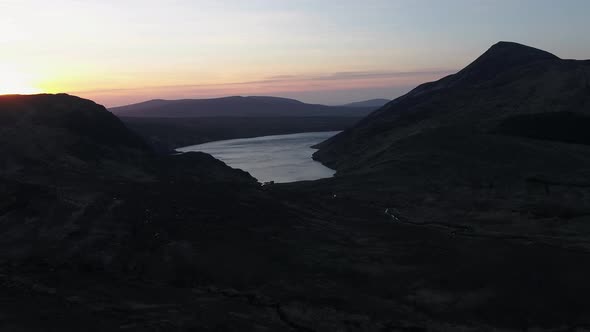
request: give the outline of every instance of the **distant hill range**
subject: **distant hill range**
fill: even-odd
[[[145,139],[158,151],[165,153],[179,147],[219,140],[305,132],[338,131],[351,127],[368,114],[378,108],[375,104],[384,103],[373,100],[341,106],[329,106],[305,103],[292,99],[273,97],[253,96],[251,97],[229,97],[210,99],[154,100],[126,106],[111,108],[110,111],[120,117],[126,125]]]
[[[380,108],[392,100],[386,99],[371,99],[369,100],[362,101],[358,102],[355,102],[343,105],[341,106],[348,107],[361,107],[376,108]]]
[[[110,111],[119,116],[130,117],[188,118],[201,117],[316,117],[363,117],[375,109],[374,103],[362,102],[357,105],[331,106],[304,103],[297,100],[277,97],[257,96],[242,97],[238,96],[209,99],[158,100],[153,100],[131,105],[111,108]],[[360,104],[367,103],[367,105]]]

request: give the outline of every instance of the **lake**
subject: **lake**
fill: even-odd
[[[310,147],[335,135],[338,131],[330,132],[317,132],[280,135],[218,141],[180,148],[176,151],[183,152],[198,151],[207,153],[224,162],[229,166],[247,171],[260,182],[274,181],[280,183],[320,179],[334,176],[335,171],[312,159],[312,155],[316,150]]]

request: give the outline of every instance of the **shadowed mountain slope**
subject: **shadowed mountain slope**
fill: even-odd
[[[112,268],[116,257],[134,260],[141,251],[137,246],[133,254],[129,246],[136,246],[148,239],[136,238],[134,231],[146,209],[162,209],[162,217],[170,221],[189,205],[173,210],[171,202],[195,199],[190,208],[202,207],[200,216],[205,218],[209,211],[222,220],[223,211],[211,208],[220,204],[239,206],[238,192],[249,192],[251,197],[258,197],[259,187],[255,179],[245,172],[231,168],[203,152],[162,157],[158,156],[137,136],[123,125],[121,121],[101,106],[90,101],[67,95],[34,95],[30,96],[0,96],[0,125],[2,161],[0,165],[0,194],[2,198],[0,209],[1,228],[0,247],[4,248],[2,258],[25,259],[38,256],[45,260],[64,262],[74,256],[83,261],[102,255],[110,255],[109,262],[96,263],[105,268]],[[149,223],[141,227],[160,230],[155,232],[163,236],[177,226],[167,223],[157,225]],[[160,198],[160,202],[153,201],[148,207],[139,201]],[[160,192],[170,192],[164,197]]]
[[[463,145],[470,144],[476,139],[503,132],[505,122],[511,123],[510,128],[511,137],[518,136],[518,130],[511,118],[528,114],[527,122],[529,129],[537,121],[544,121],[533,114],[567,112],[585,116],[590,115],[590,61],[562,60],[546,52],[514,43],[500,41],[471,64],[456,74],[444,78],[438,81],[421,85],[369,115],[354,127],[319,145],[320,149],[314,157],[330,166],[335,167],[343,173],[350,171],[367,171],[401,158],[404,154],[422,154],[419,147],[412,148],[412,141],[422,141],[431,136],[435,145],[445,131],[467,139],[452,148],[459,154]],[[567,126],[566,121],[557,121],[554,130],[564,132],[569,130],[558,126]],[[423,153],[424,161],[429,162],[429,153]],[[572,135],[580,135],[573,132],[580,127],[572,127]],[[537,133],[536,137],[543,138],[544,133]],[[548,131],[547,139],[553,135]],[[471,157],[466,153],[466,160]],[[448,167],[455,166],[450,162]],[[401,153],[400,148],[407,152]]]
[[[0,175],[26,175],[34,171],[47,172],[54,170],[61,172],[68,168],[93,172],[99,172],[109,164],[131,162],[136,159],[149,156],[151,151],[141,138],[128,130],[123,123],[103,107],[90,101],[62,94],[63,95],[35,95],[31,96],[9,95],[0,96],[0,131],[1,139],[0,152],[3,157],[0,166]]]
[[[450,225],[479,233],[500,232],[509,237],[519,237],[525,234],[545,237],[554,236],[560,242],[588,246],[584,239],[590,235],[585,225],[590,219],[590,148],[587,127],[590,115],[590,61],[562,60],[548,53],[515,43],[500,42],[460,72],[435,82],[423,84],[368,116],[353,127],[320,144],[313,157],[338,170],[335,178],[331,183],[332,189],[370,201],[383,209],[392,208],[401,216],[420,224]]]

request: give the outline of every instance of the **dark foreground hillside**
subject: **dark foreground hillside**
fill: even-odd
[[[590,328],[590,261],[586,174],[589,156],[587,145],[544,140],[514,133],[521,120],[489,128],[500,131],[466,140],[463,131],[443,130],[390,144],[395,159],[381,163],[359,155],[359,163],[347,164],[331,155],[341,174],[333,179],[262,187],[251,177],[204,154],[194,153],[160,157],[110,113],[93,102],[66,95],[0,96],[0,258],[0,331],[384,331],[581,330]],[[562,177],[550,179],[543,171],[552,168]],[[514,190],[526,174],[522,191]]]

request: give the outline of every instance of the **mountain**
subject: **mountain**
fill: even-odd
[[[511,286],[505,284],[492,291],[492,297],[501,297],[510,288],[518,298],[505,297],[503,318],[518,312],[531,319],[522,326],[544,325],[546,310],[561,297],[568,303],[578,303],[576,291],[564,281],[575,273],[569,267],[547,274],[548,264],[566,263],[572,255],[589,253],[590,190],[590,60],[562,60],[548,52],[511,42],[499,42],[463,70],[435,82],[425,83],[377,110],[351,128],[320,144],[314,158],[337,170],[336,177],[321,184],[310,185],[307,194],[317,191],[332,192],[353,204],[374,206],[396,223],[426,231],[447,230],[450,241],[473,240],[469,246],[528,245],[528,249],[510,247],[496,259],[506,260],[507,265],[497,266],[497,271],[513,277],[539,273],[543,276],[534,281],[525,277]],[[456,284],[457,289],[476,289],[503,279],[498,275],[490,279],[466,272],[494,265],[486,262],[478,268],[469,262],[463,272],[471,275]],[[485,250],[473,248],[480,258],[495,260]],[[543,248],[549,248],[546,259],[532,257]],[[576,304],[569,308],[580,312],[590,309]],[[578,283],[577,289],[589,290],[587,286]],[[437,311],[441,307],[433,304],[429,309]],[[440,282],[445,285],[450,280],[442,277]],[[536,293],[553,298],[536,298]],[[496,272],[482,272],[490,276]]]
[[[116,164],[148,156],[151,152],[142,139],[127,129],[122,122],[104,108],[90,101],[62,94],[60,95],[37,95],[31,96],[9,95],[0,96],[0,133],[2,140],[0,151],[3,157],[0,173],[4,176],[17,176],[34,172],[45,173],[54,171],[58,174],[66,169],[82,171],[100,172]]]
[[[183,301],[178,289],[213,282],[221,285],[233,275],[243,274],[250,268],[258,270],[259,276],[269,274],[267,267],[274,258],[261,254],[272,251],[267,246],[282,250],[254,229],[271,226],[280,218],[282,225],[290,225],[291,218],[276,200],[272,199],[248,173],[234,169],[204,153],[158,156],[115,116],[94,102],[63,94],[22,96],[18,95],[0,96],[0,288],[6,301],[0,302],[0,330],[51,331],[114,331],[127,322],[134,332],[158,326],[168,329],[175,327],[165,322],[164,302]],[[199,330],[223,318],[212,316],[204,320],[183,315]],[[117,318],[119,309],[135,311],[135,318]],[[284,324],[275,321],[263,324],[273,330],[280,329]],[[232,303],[219,293],[212,296],[221,303]],[[194,312],[199,304],[191,300],[190,310]],[[249,311],[248,305],[239,309],[239,300],[234,310]],[[153,313],[160,318],[150,322]],[[164,298],[156,299],[161,291]]]
[[[82,264],[102,269],[118,269],[127,264],[136,264],[144,251],[159,245],[157,238],[150,238],[156,231],[164,238],[184,227],[186,233],[191,232],[191,223],[176,224],[190,208],[198,210],[199,218],[221,220],[225,217],[219,206],[223,204],[237,208],[247,200],[239,199],[240,195],[254,198],[261,195],[257,181],[245,172],[231,168],[203,152],[161,157],[155,154],[141,138],[125,127],[121,121],[103,107],[91,101],[63,94],[26,96],[14,95],[0,96],[0,151],[2,158],[0,165],[0,249],[0,263],[9,260],[16,266],[25,262],[42,261],[49,265]],[[240,222],[246,222],[249,207],[240,207]],[[180,202],[192,199],[196,202],[179,206]],[[147,209],[155,214],[147,216]],[[159,244],[170,242],[170,238]]]
[[[366,107],[379,108],[391,101],[392,100],[386,99],[372,99],[363,101],[357,102],[355,102],[343,105],[341,106],[348,107]]]
[[[92,182],[98,177],[136,181],[142,181],[162,171],[158,169],[166,158],[158,157],[140,137],[131,131],[115,116],[103,107],[91,101],[64,94],[53,95],[44,94],[27,96],[21,95],[0,95],[0,134],[2,138],[0,149],[3,159],[0,165],[0,177],[43,185],[66,179],[73,181]],[[213,159],[203,154],[189,154],[190,158],[168,157],[167,162],[175,163],[180,159],[209,162]],[[226,166],[218,168],[223,179],[231,180],[233,170]],[[212,167],[201,171],[208,173],[206,178],[210,179],[216,169]]]
[[[141,138],[125,127],[121,121],[103,107],[91,101],[67,95],[0,96],[0,133],[1,137],[0,190],[2,201],[0,209],[1,227],[0,247],[4,249],[0,259],[25,259],[38,256],[51,261],[74,259],[87,260],[102,251],[116,255],[127,255],[129,248],[106,240],[112,237],[125,238],[131,243],[135,241],[132,233],[138,206],[132,203],[141,197],[149,200],[150,192],[177,190],[168,198],[180,200],[190,190],[175,184],[178,177],[202,191],[212,193],[222,188],[227,188],[256,191],[258,187],[256,180],[243,171],[233,169],[206,154],[196,153],[162,157],[155,154]],[[217,200],[222,202],[227,195],[219,194]],[[201,202],[211,202],[211,198],[203,197]],[[169,218],[171,212],[162,212]],[[157,210],[157,202],[151,205]]]
[[[197,117],[316,117],[361,117],[372,111],[372,107],[349,107],[308,104],[292,99],[261,96],[255,96],[245,97],[235,96],[222,98],[208,99],[160,100],[154,100],[132,105],[111,108],[110,111],[119,116],[126,117],[192,118]]]
[[[383,200],[398,197],[396,205],[419,220],[435,219],[465,226],[486,229],[502,228],[507,231],[549,234],[557,229],[543,222],[544,218],[554,217],[576,229],[576,221],[590,214],[590,204],[583,197],[590,195],[590,142],[587,127],[590,123],[590,61],[563,60],[547,52],[511,42],[499,42],[463,70],[437,81],[421,85],[377,110],[351,128],[320,144],[314,158],[337,170],[338,182],[367,188],[366,183],[379,182],[384,189]],[[495,211],[492,217],[487,210]]]
[[[316,158],[344,172],[349,171],[367,171],[399,159],[398,149],[410,149],[412,143],[432,139],[437,146],[443,144],[434,137],[470,137],[467,141],[458,141],[456,146],[449,147],[457,150],[468,144],[475,144],[474,139],[492,139],[505,140],[522,135],[529,136],[532,129],[549,116],[555,121],[552,129],[534,134],[536,138],[556,141],[552,138],[557,130],[564,135],[579,136],[581,128],[568,126],[571,116],[583,119],[590,114],[590,88],[589,79],[590,61],[562,60],[547,52],[510,42],[500,42],[492,47],[474,62],[456,74],[419,86],[407,94],[394,100],[371,114],[352,128],[319,145],[320,149],[316,154]],[[412,150],[404,153],[418,154],[421,150]],[[567,141],[568,137],[560,139]]]

